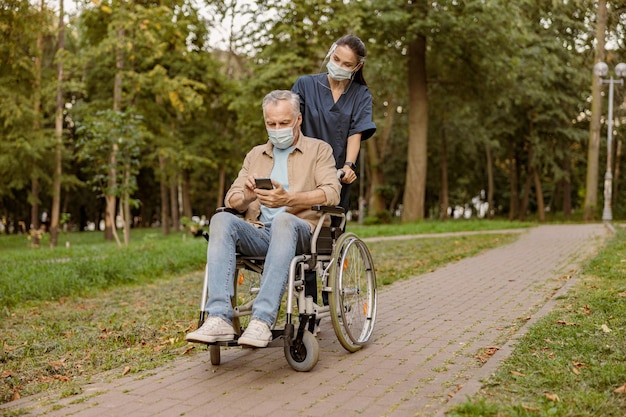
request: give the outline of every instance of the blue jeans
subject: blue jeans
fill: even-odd
[[[308,223],[289,213],[281,213],[276,216],[271,224],[267,224],[265,228],[259,228],[230,213],[221,212],[213,215],[210,225],[210,237],[207,252],[207,261],[209,297],[206,306],[206,310],[210,316],[218,316],[231,323],[233,314],[231,299],[233,295],[236,263],[236,252],[248,256],[265,256],[265,261],[260,290],[253,304],[252,317],[261,320],[271,327],[274,325],[288,278],[290,264],[295,255],[310,251],[311,230]]]

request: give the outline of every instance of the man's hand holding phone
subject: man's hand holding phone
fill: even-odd
[[[275,183],[269,178],[255,178],[255,185],[256,187],[254,191],[261,204],[267,207],[276,208],[288,205],[289,197],[288,193],[279,183]]]

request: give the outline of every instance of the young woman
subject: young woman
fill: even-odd
[[[341,205],[347,212],[349,208],[349,187],[356,179],[356,166],[361,141],[368,139],[376,132],[376,126],[372,119],[372,98],[363,76],[366,53],[365,44],[355,35],[345,35],[336,41],[331,47],[324,61],[326,72],[318,74],[303,76],[297,79],[291,90],[300,96],[302,117],[302,131],[304,135],[324,140],[332,146],[337,169],[343,169],[346,175],[342,178]]]

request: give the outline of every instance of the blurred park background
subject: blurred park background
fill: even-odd
[[[616,83],[611,147],[607,149],[607,86],[591,71],[597,62],[606,62],[611,70],[624,58],[626,6],[617,0],[448,0],[434,1],[388,0],[246,0],[93,1],[79,0],[1,0],[0,9],[0,216],[2,233],[29,233],[36,245],[42,230],[50,231],[50,245],[57,245],[59,231],[104,230],[105,239],[128,243],[131,227],[158,227],[166,234],[213,214],[240,167],[245,151],[266,140],[260,99],[272,89],[289,89],[298,76],[326,70],[320,66],[332,42],[349,32],[362,38],[368,49],[364,75],[374,99],[375,136],[361,145],[358,186],[353,187],[352,206],[361,223],[413,222],[425,219],[472,218],[601,220],[606,171],[612,175],[609,197],[614,219],[626,216],[623,174],[624,87]]]

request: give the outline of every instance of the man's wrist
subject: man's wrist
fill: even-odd
[[[352,162],[346,161],[344,164],[344,166],[347,166],[354,171],[356,170],[356,164]]]

